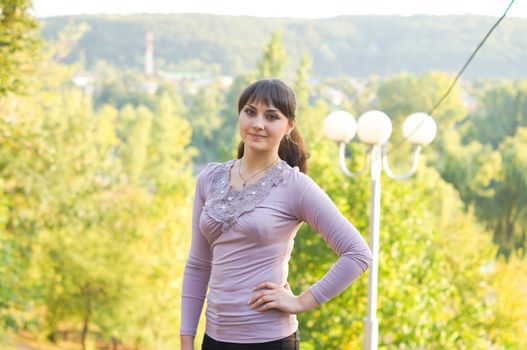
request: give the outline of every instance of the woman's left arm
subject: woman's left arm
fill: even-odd
[[[303,187],[299,190],[300,194],[292,206],[292,212],[300,219],[306,222],[319,233],[339,257],[335,265],[327,272],[325,276],[299,296],[295,296],[291,291],[288,284],[281,286],[271,282],[262,283],[255,287],[256,294],[247,303],[259,311],[266,311],[270,309],[278,309],[284,312],[297,314],[311,309],[326,302],[343,291],[368,268],[372,261],[372,254],[365,240],[354,226],[346,219],[326,193],[310,178],[306,175],[299,175]]]
[[[372,261],[372,254],[365,240],[359,232],[339,210],[326,193],[307,175],[301,176],[305,184],[298,201],[296,208],[298,217],[306,222],[319,233],[332,249],[339,257],[335,265],[326,273],[324,277],[309,288],[312,294],[319,304],[323,304],[343,291],[369,267]]]
[[[319,305],[318,301],[314,297],[309,289],[305,291],[299,296],[295,296],[292,292],[288,283],[282,286],[276,284],[271,282],[265,282],[257,285],[254,289],[257,293],[249,300],[248,304],[259,311],[266,311],[272,309],[276,309],[289,314],[297,314],[309,311],[311,309]]]

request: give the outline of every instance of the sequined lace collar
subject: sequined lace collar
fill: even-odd
[[[214,173],[211,188],[211,193],[205,204],[204,209],[208,215],[218,221],[223,223],[222,230],[226,231],[232,226],[239,216],[246,212],[253,210],[257,204],[263,200],[270,191],[272,187],[276,186],[282,182],[284,178],[284,171],[288,165],[285,161],[280,160],[274,165],[259,179],[255,183],[249,184],[240,190],[232,190],[230,183],[230,171],[236,160],[230,160],[218,167]]]

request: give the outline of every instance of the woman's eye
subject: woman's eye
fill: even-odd
[[[277,116],[275,115],[269,115],[269,117],[268,115],[269,119],[276,120],[281,119]]]
[[[250,115],[254,114],[254,111],[251,109],[246,109],[245,112],[246,114]]]

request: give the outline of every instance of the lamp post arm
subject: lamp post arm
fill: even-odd
[[[346,151],[346,143],[341,142],[340,144],[339,151],[339,161],[341,169],[346,176],[354,178],[363,175],[366,171],[370,162],[370,151],[368,150],[365,157],[365,161],[363,169],[361,169],[358,173],[354,173],[349,170],[346,164],[345,149]]]
[[[414,150],[413,157],[413,163],[411,169],[407,172],[403,174],[399,175],[396,174],[391,170],[388,159],[388,155],[386,151],[386,147],[383,147],[383,154],[382,159],[383,163],[383,167],[387,175],[391,178],[398,180],[402,180],[407,179],[413,175],[416,171],[418,166],[419,161],[420,153],[422,149],[422,145],[416,145]]]

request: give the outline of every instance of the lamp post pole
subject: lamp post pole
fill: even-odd
[[[370,248],[372,252],[372,263],[370,269],[368,289],[368,311],[365,320],[365,350],[373,350],[378,348],[378,322],[376,310],[377,306],[378,277],[379,257],[380,214],[381,184],[381,146],[375,145],[372,149],[370,154],[371,160],[371,197],[370,220]]]
[[[371,189],[370,232],[370,247],[372,254],[372,263],[370,267],[368,290],[368,311],[365,320],[365,333],[364,346],[365,350],[378,350],[379,331],[377,313],[379,258],[380,214],[381,188],[381,174],[383,169],[390,178],[400,180],[410,178],[416,171],[422,146],[429,143],[435,138],[436,126],[432,118],[424,113],[415,113],[407,117],[403,125],[403,133],[405,138],[414,145],[413,164],[409,171],[401,175],[394,174],[389,165],[388,158],[385,148],[386,143],[391,135],[392,130],[391,121],[387,115],[379,111],[369,111],[360,116],[358,123],[349,113],[342,111],[330,113],[325,122],[325,132],[328,138],[340,142],[339,161],[341,169],[347,177],[356,177],[362,175],[370,165]],[[354,136],[357,131],[362,142],[370,145],[367,155],[367,160],[362,170],[358,173],[353,173],[347,168],[345,155],[346,145]]]

